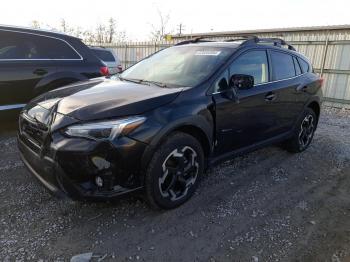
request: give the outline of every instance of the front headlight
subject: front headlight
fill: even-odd
[[[96,122],[76,125],[73,125],[65,129],[65,133],[69,136],[76,137],[83,137],[92,139],[96,140],[97,139],[114,139],[120,135],[124,135],[129,133],[136,128],[142,124],[146,119],[145,117],[137,116],[116,120]]]

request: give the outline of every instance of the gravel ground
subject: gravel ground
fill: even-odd
[[[48,194],[25,169],[19,158],[13,133],[3,134],[0,138],[0,242],[0,261],[69,261],[72,256],[82,253],[94,252],[94,261],[127,261],[131,260],[148,261],[333,261],[350,261],[350,111],[333,109],[323,109],[321,120],[313,142],[308,150],[300,154],[291,154],[274,145],[224,163],[209,171],[205,176],[196,194],[189,202],[177,209],[165,212],[157,212],[150,209],[139,196],[134,195],[111,203],[87,203],[59,200]]]

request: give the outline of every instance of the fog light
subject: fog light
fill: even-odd
[[[96,176],[95,178],[95,182],[98,187],[103,187],[103,180],[100,176]]]
[[[110,166],[110,162],[109,162],[103,158],[98,156],[93,156],[91,159],[93,163],[99,170],[108,169]]]

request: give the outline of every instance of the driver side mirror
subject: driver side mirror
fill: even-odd
[[[229,86],[232,88],[236,88],[240,90],[246,90],[252,88],[254,85],[254,77],[250,75],[238,74],[233,74],[230,79]]]

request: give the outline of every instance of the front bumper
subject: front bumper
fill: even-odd
[[[45,158],[41,159],[38,155],[23,143],[21,139],[18,139],[18,147],[20,152],[20,156],[23,162],[30,172],[32,174],[38,179],[40,183],[41,183],[48,189],[50,193],[54,194],[56,196],[61,197],[66,196],[61,189],[57,180],[55,176],[55,164],[53,160],[49,158]]]
[[[24,134],[18,133],[18,145],[21,157],[25,165],[29,170],[50,192],[59,197],[67,196],[76,200],[89,199],[101,200],[113,198],[142,188],[143,184],[142,173],[140,169],[141,158],[147,145],[129,138],[125,137],[113,142],[98,142],[85,139],[69,138],[65,137],[58,133],[51,135],[50,142],[39,148],[35,145]],[[103,157],[112,165],[107,169],[102,169],[95,166],[90,159],[95,156]],[[96,175],[102,177],[105,181],[102,187],[97,186],[95,182]]]

